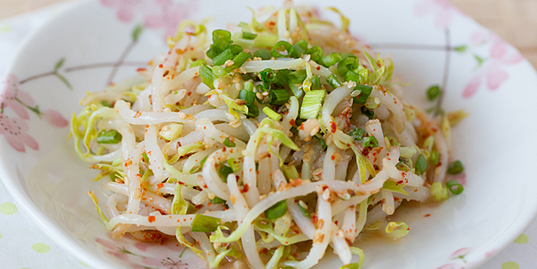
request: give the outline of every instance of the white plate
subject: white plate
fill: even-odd
[[[397,74],[414,83],[407,88],[405,101],[427,107],[434,105],[426,102],[425,90],[430,84],[446,85],[443,109],[448,110],[464,109],[471,114],[453,132],[453,155],[465,164],[465,174],[458,180],[466,180],[465,191],[437,207],[423,207],[405,210],[413,213],[396,215],[395,219],[408,221],[411,231],[405,240],[396,244],[373,242],[359,242],[366,254],[366,268],[475,268],[497,253],[517,236],[532,220],[537,210],[535,175],[531,169],[537,163],[536,150],[537,112],[533,103],[537,100],[537,77],[533,68],[515,49],[443,1],[412,1],[382,0],[378,1],[342,1],[334,4],[351,19],[351,32],[380,51],[393,54]],[[249,21],[251,15],[241,1],[194,1],[171,4],[166,1],[142,0],[133,5],[121,0],[86,1],[58,16],[32,35],[21,48],[1,88],[2,113],[0,117],[0,176],[11,193],[46,233],[84,262],[96,268],[206,268],[205,264],[188,252],[179,260],[180,247],[155,245],[129,241],[115,242],[110,239],[86,193],[91,189],[99,195],[102,182],[90,181],[95,174],[77,156],[68,137],[67,119],[74,112],[81,111],[77,101],[88,91],[97,91],[103,88],[114,71],[113,82],[134,75],[136,70],[156,54],[165,50],[164,32],[173,32],[178,21],[186,17],[199,20],[211,15],[214,19],[208,27],[223,27],[230,22]],[[137,42],[133,42],[132,31],[139,24],[146,25]],[[339,263],[328,257],[319,268],[337,268]],[[247,1],[251,7],[259,7],[263,1]],[[314,0],[311,4],[325,7],[322,0]],[[63,57],[66,61],[54,71],[54,67]],[[330,14],[329,19],[338,20],[337,16]]]

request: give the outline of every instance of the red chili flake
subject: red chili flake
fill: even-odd
[[[156,221],[156,217],[154,216],[149,216],[148,219],[149,222],[152,223]]]
[[[299,128],[300,130],[304,130],[304,123],[301,123],[300,127]]]
[[[432,214],[427,214],[423,217],[430,217],[431,215]]]
[[[241,189],[241,193],[244,193],[249,191],[249,185],[248,184],[244,184],[244,186],[242,190]]]
[[[316,66],[318,67],[315,69],[320,70],[321,69],[320,66]]]
[[[336,160],[335,159],[335,155],[332,155],[331,158],[332,161]]]
[[[163,73],[163,77],[165,77],[169,74],[169,70],[167,70]]]
[[[225,146],[222,150],[222,152],[226,152],[226,148]]]
[[[293,119],[291,119],[289,123],[291,124],[289,125],[295,125],[295,120]]]
[[[317,223],[318,222],[318,218],[317,215],[313,215],[312,218],[313,223]]]
[[[139,68],[135,71],[140,72],[147,71],[147,69],[145,68]]]
[[[163,68],[163,64],[161,64],[160,63],[159,68]]]
[[[187,94],[187,96],[191,96],[192,92],[189,91]]]
[[[158,188],[159,189],[165,186],[164,185],[163,183],[159,183],[157,186]]]
[[[333,133],[335,133],[337,129],[337,126],[335,122],[331,121],[330,124],[332,134]]]

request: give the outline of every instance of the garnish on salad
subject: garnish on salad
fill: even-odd
[[[340,258],[343,268],[360,268],[365,260],[363,251],[352,245],[362,233],[378,232],[396,240],[413,233],[405,222],[387,222],[386,217],[392,215],[403,201],[442,201],[463,192],[463,186],[453,179],[446,182],[446,175],[462,173],[463,164],[450,158],[451,127],[467,115],[461,111],[431,117],[421,109],[404,102],[401,82],[393,76],[394,64],[351,36],[348,30],[349,21],[337,9],[329,8],[341,15],[341,27],[323,19],[313,8],[289,6],[270,12],[264,10],[248,23],[242,22],[230,30],[219,29],[209,32],[203,24],[187,21],[181,22],[176,35],[168,38],[169,51],[152,59],[146,68],[138,70],[138,76],[88,95],[81,100],[83,110],[72,118],[71,131],[76,151],[82,160],[93,163],[90,167],[101,171],[94,180],[103,180],[107,198],[100,205],[93,191],[89,193],[100,217],[115,239],[121,239],[126,233],[140,240],[152,240],[154,234],[168,236],[206,260],[211,269],[230,264],[237,268],[312,268],[330,251]],[[433,86],[425,94],[431,101],[443,94],[439,86]]]

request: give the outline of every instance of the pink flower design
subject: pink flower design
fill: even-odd
[[[450,260],[455,259],[463,259],[464,261],[464,256],[466,256],[471,250],[471,248],[463,248],[459,249],[449,256],[449,258]]]
[[[452,263],[448,264],[446,264],[437,268],[438,269],[464,269],[464,267],[458,264]]]
[[[116,9],[116,15],[119,20],[126,23],[130,23],[136,19],[138,14],[142,18],[143,24],[146,27],[152,29],[163,29],[166,36],[175,34],[178,24],[188,16],[195,8],[196,2],[180,3],[175,3],[171,0],[101,0],[102,5],[105,6]]]
[[[448,28],[451,23],[454,14],[463,14],[458,9],[445,0],[424,0],[417,3],[414,9],[416,16],[423,17],[432,14],[434,18],[435,22],[435,26],[438,28],[444,29]]]
[[[44,119],[52,126],[60,128],[65,127],[69,125],[69,121],[62,116],[58,111],[51,109],[47,109],[43,114]]]
[[[521,54],[513,50],[509,50],[509,44],[497,36],[492,34],[488,35],[474,34],[471,39],[472,43],[481,43],[488,40],[492,43],[489,54],[490,59],[485,63],[474,77],[470,81],[466,86],[462,94],[463,98],[469,98],[473,96],[480,87],[483,81],[485,81],[486,85],[489,90],[497,90],[505,81],[509,79],[509,73],[503,68],[506,66],[513,65],[522,62],[524,58]]]
[[[5,79],[2,83],[2,88],[0,91],[0,102],[2,105],[2,110],[9,107],[13,109],[17,115],[23,119],[29,119],[29,116],[24,105],[25,104],[29,106],[35,106],[34,101],[32,97],[27,93],[19,89],[19,80],[15,75],[10,73]]]
[[[19,152],[25,152],[25,145],[35,150],[39,150],[39,146],[35,139],[26,133],[28,131],[28,127],[24,120],[19,118],[9,119],[5,114],[0,114],[0,135],[4,135],[7,141],[13,148]]]

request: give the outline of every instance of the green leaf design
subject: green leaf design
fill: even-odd
[[[62,58],[55,64],[54,68],[54,72],[57,72],[63,65],[65,61],[65,58],[64,57]]]
[[[482,66],[482,65],[486,60],[486,59],[479,56],[475,54],[474,53],[474,57],[478,63],[477,69],[478,68]]]
[[[132,32],[132,37],[133,41],[137,41],[138,40],[140,35],[143,31],[143,26],[141,25],[137,25]]]
[[[454,50],[459,53],[463,53],[467,51],[468,47],[467,45],[462,45],[455,47]]]
[[[63,76],[60,74],[56,72],[55,74],[58,78],[59,79],[71,90],[72,90],[72,87],[68,80]]]

